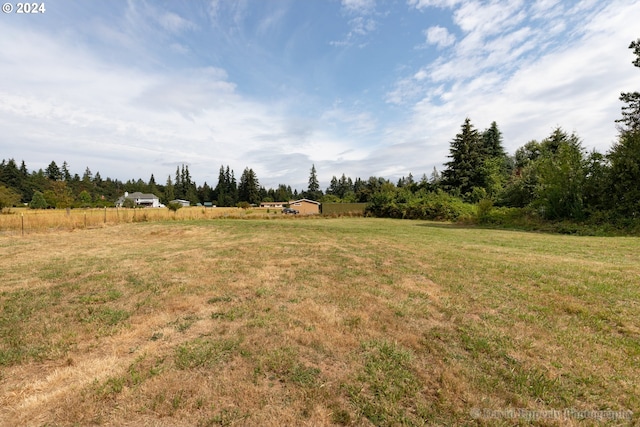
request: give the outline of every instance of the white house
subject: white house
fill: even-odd
[[[139,192],[135,192],[130,194],[126,191],[115,203],[116,207],[122,207],[126,199],[132,200],[135,207],[161,207],[160,201],[158,197],[153,194],[146,194]]]

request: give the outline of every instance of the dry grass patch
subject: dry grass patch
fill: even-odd
[[[630,410],[640,407],[637,368],[640,363],[639,318],[640,239],[573,237],[459,228],[432,223],[352,218],[317,220],[178,221],[134,223],[78,231],[0,237],[0,414],[0,424],[13,425],[431,425],[511,425],[512,420],[488,420],[472,417],[472,408],[549,410],[553,409]],[[539,419],[539,425],[555,424]]]

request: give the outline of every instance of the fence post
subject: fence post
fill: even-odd
[[[87,226],[87,214],[88,213],[84,212],[84,227],[86,230]]]
[[[105,205],[104,210],[104,224],[106,224],[107,220],[107,209]]]
[[[24,236],[24,213],[21,213],[21,235]]]

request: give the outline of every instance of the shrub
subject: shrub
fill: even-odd
[[[46,209],[48,205],[47,204],[46,200],[44,197],[43,193],[39,192],[40,191],[35,191],[32,198],[31,202],[29,204],[29,208],[34,209]]]
[[[168,209],[174,212],[175,212],[181,208],[182,208],[182,204],[181,204],[178,202],[169,202],[167,206]]]
[[[471,218],[475,215],[475,207],[459,198],[455,197],[443,192],[430,192],[420,191],[416,194],[406,191],[399,190],[394,193],[388,191],[379,193],[373,195],[370,203],[366,209],[366,214],[381,217],[416,219],[443,220],[448,221],[467,220]]]
[[[491,212],[493,208],[493,201],[490,199],[483,199],[478,202],[477,207],[476,215],[478,222],[482,224],[490,222],[491,218]]]

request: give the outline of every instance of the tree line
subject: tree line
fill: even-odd
[[[456,219],[461,216],[473,215],[482,220],[500,220],[500,213],[503,217],[536,216],[545,220],[616,224],[625,227],[631,226],[640,228],[640,92],[622,92],[619,99],[623,102],[622,117],[617,120],[619,133],[617,140],[605,155],[596,151],[587,152],[576,133],[569,134],[559,127],[541,141],[533,140],[520,147],[511,157],[504,152],[502,135],[495,121],[483,132],[478,131],[467,117],[450,145],[449,159],[441,175],[435,170],[428,182],[425,177],[419,184],[409,179],[376,195],[367,209],[374,215],[391,217]],[[629,45],[635,55],[634,66],[640,67],[640,38]]]
[[[82,176],[70,173],[68,164],[65,160],[60,168],[53,160],[46,169],[29,172],[23,159],[19,166],[14,159],[0,161],[0,208],[24,205],[37,209],[50,208],[109,207],[126,192],[131,193],[138,192],[155,194],[164,204],[177,199],[187,200],[193,204],[210,202],[219,206],[235,206],[239,203],[257,204],[263,201],[288,201],[299,196],[298,190],[292,190],[290,186],[282,184],[275,189],[266,189],[260,185],[255,172],[248,167],[244,170],[238,183],[230,166],[221,166],[217,185],[213,188],[206,182],[198,186],[191,176],[188,165],[177,166],[175,175],[169,175],[164,184],[158,183],[152,174],[147,182],[141,179],[124,181],[108,178],[103,179],[98,171],[94,176],[88,166]]]
[[[110,206],[125,192],[154,193],[165,204],[174,199],[188,200],[193,204],[209,202],[219,206],[256,205],[264,201],[287,201],[301,197],[323,202],[359,202],[368,204],[368,214],[387,217],[456,219],[473,211],[486,213],[495,210],[514,209],[550,220],[594,221],[598,222],[635,221],[640,217],[640,92],[622,92],[620,99],[623,103],[621,118],[617,120],[619,133],[617,141],[607,153],[587,152],[577,134],[568,133],[559,126],[541,141],[531,140],[510,155],[504,149],[503,135],[495,121],[482,131],[478,130],[467,117],[462,124],[460,130],[450,142],[449,159],[441,173],[434,168],[430,175],[415,179],[411,173],[394,183],[385,178],[372,176],[367,179],[333,176],[324,192],[320,187],[315,166],[311,167],[307,189],[299,192],[284,183],[268,190],[261,186],[254,170],[246,167],[237,182],[233,169],[228,166],[220,166],[217,185],[197,185],[193,180],[187,165],[178,166],[174,176],[168,176],[164,185],[157,183],[153,174],[147,182],[140,179],[123,182],[93,174],[87,166],[82,176],[70,173],[67,161],[60,168],[53,160],[45,170],[29,172],[23,160],[19,166],[13,158],[0,162],[0,207],[27,204],[34,208],[100,207]],[[640,67],[640,38],[629,45],[635,55],[634,66]]]

